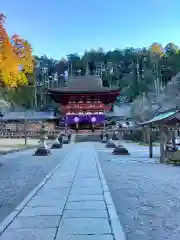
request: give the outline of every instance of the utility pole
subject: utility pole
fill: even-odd
[[[71,74],[71,78],[73,76],[73,72],[72,63],[72,59],[70,62]]]
[[[159,56],[156,56],[155,63],[154,62],[154,67],[155,71],[154,69],[155,75],[155,88],[156,96],[157,98],[159,94],[162,86],[161,75],[160,67],[159,62]]]
[[[111,74],[111,70],[110,68],[109,75],[110,87],[111,89],[112,85],[112,79]]]
[[[44,103],[44,96],[43,96],[45,85],[45,68],[43,68],[42,71],[42,85],[40,90],[41,100],[41,109],[43,107]]]
[[[137,74],[137,82],[136,95],[139,93],[139,85],[140,79],[139,66],[139,62],[137,58],[136,68]]]
[[[44,83],[42,91],[44,92],[42,92],[43,100],[43,101],[44,106],[47,102],[46,96],[45,93],[45,88],[48,87],[49,89],[49,82],[48,73],[48,69],[49,68],[45,67],[43,69],[43,81]]]
[[[88,62],[89,58],[88,60],[88,54],[85,59],[86,69],[85,71],[85,75],[88,76],[89,74],[89,66]]]
[[[27,116],[27,109],[25,109],[25,110],[24,114],[25,112],[24,117],[24,131],[25,143],[24,141],[26,147],[27,145],[27,127],[28,123]]]
[[[34,103],[36,110],[37,108],[37,85],[35,80],[34,87]]]
[[[100,70],[100,75],[102,79],[102,63],[101,61]]]
[[[159,67],[158,60],[156,60],[156,96],[158,96],[160,91],[160,85],[159,72]]]

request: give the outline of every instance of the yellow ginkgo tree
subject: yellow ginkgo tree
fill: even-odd
[[[6,18],[3,14],[0,14],[0,81],[1,85],[4,85],[10,87],[15,87],[19,85],[24,85],[28,83],[26,76],[27,73],[32,73],[33,71],[33,61],[32,50],[30,44],[25,40],[16,35],[9,37],[4,25]]]
[[[164,54],[164,49],[161,44],[157,43],[153,43],[150,47],[150,52],[154,55],[162,57]]]

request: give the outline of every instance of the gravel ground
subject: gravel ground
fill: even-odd
[[[41,182],[46,175],[58,165],[69,151],[73,145],[64,145],[63,149],[56,150],[52,150],[52,155],[45,157],[38,157],[32,156],[34,150],[27,150],[20,152],[5,155],[0,157],[0,222],[9,214],[10,214],[19,203]]]
[[[131,156],[114,156],[111,154],[111,150],[104,150],[104,146],[97,144],[96,146],[102,167],[112,195],[120,220],[125,232],[127,240],[176,240],[180,239],[180,189],[179,185],[180,181],[180,168],[169,165],[157,164],[157,159],[147,160],[147,148],[139,146],[132,144],[126,144],[126,146],[131,153]]]

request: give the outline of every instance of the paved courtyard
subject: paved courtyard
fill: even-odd
[[[115,156],[111,154],[112,150],[105,149],[103,144],[97,142],[96,147],[102,168],[104,173],[121,223],[127,240],[176,240],[180,239],[180,190],[179,186],[180,180],[180,168],[169,165],[165,165],[157,163],[157,158],[159,154],[159,149],[154,147],[155,159],[148,159],[148,148],[131,143],[127,143],[125,144],[131,154],[130,156]]]
[[[139,146],[133,143],[124,143],[132,155],[128,156],[114,156],[111,149],[106,149],[102,143],[80,143],[65,146],[61,149],[52,151],[52,155],[48,157],[33,158],[31,150],[4,156],[1,161],[0,175],[1,183],[1,211],[5,209],[12,213],[0,224],[0,240],[60,240],[58,239],[67,240],[136,240],[176,240],[180,239],[180,193],[179,189],[180,175],[180,168],[169,165],[158,164],[159,150],[158,146],[154,148],[154,159],[148,159],[148,147],[143,146]],[[36,186],[45,176],[45,175],[56,166],[55,171],[50,173],[40,185]],[[8,172],[11,166],[16,167],[15,174]],[[35,187],[37,188],[29,195],[27,193]],[[19,205],[20,201],[27,195],[29,196]],[[5,183],[9,176],[10,182]],[[46,166],[42,172],[42,166]],[[27,175],[30,169],[31,174]],[[4,176],[4,183],[2,180]]]
[[[5,219],[0,225],[0,240],[56,240],[124,240],[124,236],[111,197],[98,160],[96,154],[93,143],[82,143],[80,144],[75,144],[74,147],[64,159],[54,173],[46,179],[43,184],[27,197],[24,202],[14,209],[10,216]],[[62,150],[56,150],[60,152]]]

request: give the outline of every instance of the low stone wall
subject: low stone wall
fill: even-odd
[[[5,122],[1,121],[0,123],[0,127],[1,131],[8,132],[23,132],[25,127],[25,125],[23,121],[7,121]],[[39,132],[41,128],[42,124],[42,122],[40,121],[28,121],[26,125],[26,128],[27,132]],[[53,122],[48,121],[44,121],[43,123],[45,127],[48,131],[54,131],[56,127],[56,124]]]
[[[40,135],[40,132],[38,131],[28,131],[27,130],[26,135],[24,131],[20,131],[16,132],[17,131],[13,132],[15,131],[1,131],[0,134],[0,138],[25,138],[25,136],[29,137],[30,138],[35,138],[39,139]],[[53,132],[48,132],[47,134],[48,138],[52,138],[56,137],[57,131],[51,131]]]
[[[25,135],[30,138],[39,138],[40,135],[40,131],[42,126],[42,122],[40,121],[28,121],[26,125],[26,135],[25,132],[25,126],[24,122],[16,121],[7,121],[5,122],[1,121],[0,124],[0,138],[24,138],[25,136]],[[45,127],[45,129],[48,131],[48,135],[50,138],[55,136],[57,131],[55,122],[51,121],[44,121],[43,123]]]

